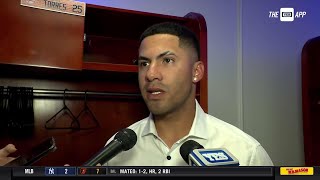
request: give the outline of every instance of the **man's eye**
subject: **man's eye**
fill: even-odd
[[[138,62],[139,66],[147,66],[149,63],[145,61],[140,61]]]
[[[162,60],[166,63],[172,63],[174,60],[171,58],[165,58]]]

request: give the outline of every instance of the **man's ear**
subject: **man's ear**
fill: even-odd
[[[204,66],[202,62],[203,61],[196,61],[193,66],[193,77],[192,82],[195,83],[199,82],[203,77],[204,73]]]

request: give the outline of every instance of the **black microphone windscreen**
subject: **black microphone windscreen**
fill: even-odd
[[[188,165],[189,162],[189,154],[195,149],[203,149],[204,147],[197,142],[193,140],[189,140],[185,142],[181,145],[180,150],[180,154],[184,160]]]
[[[136,144],[137,140],[137,136],[135,132],[133,130],[129,129],[122,129],[115,135],[114,139],[110,142],[97,153],[89,160],[85,163],[84,162],[84,166],[95,166],[99,163],[102,164],[106,162],[107,162],[118,154],[123,151],[126,151],[130,149]]]
[[[116,134],[114,139],[116,139],[121,142],[123,150],[126,151],[130,149],[136,144],[137,140],[137,136],[135,132],[133,130],[129,129],[123,129],[121,130]]]

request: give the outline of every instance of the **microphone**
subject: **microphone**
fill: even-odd
[[[135,132],[133,130],[129,129],[122,129],[115,135],[114,139],[97,153],[89,160],[85,163],[84,164],[83,166],[95,166],[99,163],[102,164],[108,161],[118,154],[123,151],[126,151],[130,149],[136,144],[137,140],[137,136]]]
[[[185,162],[191,166],[239,166],[239,162],[238,159],[233,156],[227,149],[223,148],[208,149],[204,149],[202,145],[201,146],[198,142],[191,140],[187,141],[181,145],[180,149],[180,153]]]

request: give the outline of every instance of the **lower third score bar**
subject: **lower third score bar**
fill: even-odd
[[[45,175],[48,176],[83,176],[102,175],[106,175],[106,168],[100,167],[46,167],[45,170]]]

